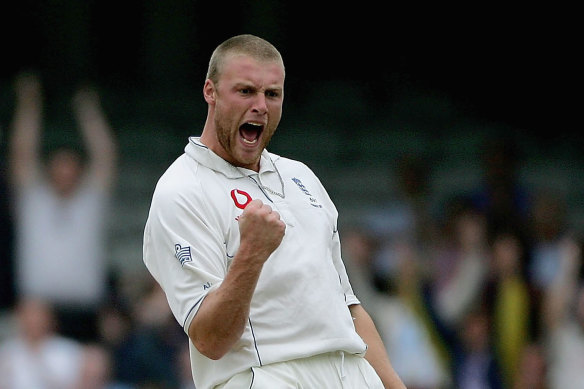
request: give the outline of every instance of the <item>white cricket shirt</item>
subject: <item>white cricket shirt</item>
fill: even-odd
[[[154,193],[144,236],[144,262],[151,273],[164,289],[174,316],[187,333],[191,322],[207,293],[220,285],[239,246],[239,228],[237,219],[250,199],[260,199],[278,212],[286,225],[285,235],[281,244],[264,264],[251,304],[249,320],[241,338],[226,355],[215,361],[204,356],[190,343],[190,353],[194,379],[197,389],[210,389],[239,372],[252,367],[340,350],[350,353],[363,354],[367,347],[355,330],[348,306],[359,303],[351,288],[340,253],[340,243],[336,226],[337,210],[319,180],[305,164],[263,151],[259,173],[231,165],[200,143],[198,138],[191,138],[183,153],[160,178]]]

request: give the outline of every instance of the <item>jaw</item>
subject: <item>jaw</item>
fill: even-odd
[[[216,120],[210,121],[208,120],[201,136],[201,141],[214,152],[222,158],[235,166],[243,167],[255,171],[259,171],[259,162],[263,151],[276,129],[260,121],[244,121],[234,128],[233,123],[223,123]]]

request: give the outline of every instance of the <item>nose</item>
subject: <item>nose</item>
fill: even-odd
[[[262,115],[266,114],[267,112],[266,96],[262,93],[257,93],[253,103],[252,110],[252,112]]]

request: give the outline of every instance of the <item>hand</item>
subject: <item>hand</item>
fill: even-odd
[[[100,100],[99,95],[94,88],[87,86],[83,86],[77,90],[72,99],[72,105],[79,121],[91,120],[95,117],[100,115]]]
[[[42,91],[41,82],[39,77],[36,73],[28,72],[24,72],[19,74],[16,78],[14,83],[15,91],[18,100],[22,102],[40,102],[42,95]]]
[[[252,201],[247,205],[239,219],[240,239],[240,250],[247,254],[246,256],[251,261],[256,261],[262,265],[280,244],[284,236],[285,230],[285,223],[281,220],[278,212],[272,210],[270,206],[265,204],[260,200],[257,199]]]

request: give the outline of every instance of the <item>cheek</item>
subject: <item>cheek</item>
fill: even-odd
[[[269,126],[274,128],[275,129],[278,125],[282,116],[282,107],[281,103],[277,104],[276,104],[269,106]]]
[[[274,118],[275,117],[270,117],[268,124],[268,125],[264,130],[263,135],[262,135],[264,139],[264,144],[267,144],[270,140],[271,138],[274,134],[278,126],[280,119],[280,117]]]
[[[220,134],[224,137],[229,137],[231,133],[237,132],[235,117],[236,117],[234,111],[229,110],[229,106],[217,106],[215,113],[215,122],[217,129],[218,135]]]

